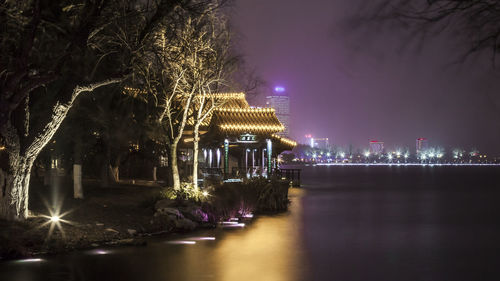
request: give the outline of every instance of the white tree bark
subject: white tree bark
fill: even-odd
[[[198,187],[198,163],[199,143],[199,124],[194,125],[194,131],[193,150],[193,175],[192,173],[193,186],[196,190]]]
[[[157,182],[157,168],[155,165],[153,168],[153,182]]]
[[[70,100],[66,103],[57,102],[53,109],[52,115],[50,120],[41,131],[27,147],[21,152],[20,137],[17,131],[9,121],[0,129],[0,134],[3,138],[6,146],[5,152],[2,153],[8,153],[8,160],[7,169],[2,171],[6,179],[0,198],[0,217],[9,220],[25,220],[28,216],[29,185],[31,169],[35,160],[41,151],[51,139],[61,124],[75,100],[82,92],[90,92],[97,88],[111,84],[120,82],[122,79],[110,79],[95,83],[84,86],[76,86],[72,93]]]
[[[170,146],[171,166],[172,175],[173,185],[174,190],[180,190],[181,185],[180,184],[180,177],[178,168],[177,155],[177,145],[178,143],[174,141]]]
[[[74,164],[73,167],[73,173],[74,193],[74,198],[78,199],[82,199],[84,198],[83,194],[82,179],[82,165],[80,164]]]

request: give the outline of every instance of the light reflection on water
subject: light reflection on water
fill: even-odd
[[[301,231],[302,227],[300,197],[304,191],[295,189],[290,191],[293,202],[289,214],[260,218],[249,228],[245,231],[232,234],[224,238],[214,251],[215,260],[220,261],[216,264],[217,280],[229,281],[236,280],[271,280],[275,281],[302,280],[306,267],[303,255]]]
[[[142,280],[146,281],[189,280],[253,281],[366,280],[500,280],[500,223],[500,167],[355,167],[320,166],[303,168],[304,189],[291,189],[290,194],[292,202],[289,213],[273,216],[263,216],[243,227],[219,228],[193,234],[151,239],[146,247],[129,247],[98,250],[107,252],[79,252],[52,257],[44,257],[42,262],[18,262],[0,263],[0,280],[18,281],[59,280]]]
[[[0,263],[0,280],[18,281],[61,280],[159,280],[211,280],[232,281],[237,280],[286,281],[303,280],[306,269],[303,252],[301,232],[302,224],[301,197],[305,194],[303,190],[294,189],[289,192],[292,202],[289,213],[273,216],[263,216],[244,227],[222,228],[189,235],[177,235],[173,237],[152,239],[147,247],[134,247],[114,248],[110,250],[98,249],[45,258],[43,263],[32,264],[15,262]]]

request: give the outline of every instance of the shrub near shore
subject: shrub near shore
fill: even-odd
[[[192,225],[184,219],[192,219],[197,224],[211,224],[237,217],[244,217],[247,215],[257,213],[274,213],[286,211],[288,206],[288,183],[283,181],[262,179],[258,178],[240,182],[224,183],[210,187],[204,190],[195,189],[190,186],[185,186],[180,190],[167,189],[162,192],[163,199],[156,202],[155,209],[156,210],[154,223],[165,230],[183,230],[184,226]],[[190,230],[191,226],[186,229]]]

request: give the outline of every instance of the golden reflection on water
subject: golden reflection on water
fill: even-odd
[[[246,280],[253,281],[257,280],[262,281],[266,280],[279,281],[302,280],[306,267],[303,255],[302,238],[300,232],[302,225],[302,209],[300,197],[304,194],[304,190],[296,189],[290,189],[289,197],[292,201],[289,212],[283,215],[268,217],[259,217],[254,223],[244,230],[235,232],[225,237],[220,242],[214,252],[214,260],[218,261],[215,267],[216,279],[223,281]]]

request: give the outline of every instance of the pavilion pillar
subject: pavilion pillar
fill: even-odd
[[[261,164],[262,174],[264,177],[265,163],[265,153],[266,149],[265,148],[261,148],[262,155]]]
[[[216,167],[219,168],[220,168],[221,164],[220,157],[221,159],[221,155],[220,148],[217,148],[216,153]]]
[[[247,174],[248,172],[248,153],[249,149],[247,149],[249,148],[245,149],[245,170]]]
[[[229,160],[228,162],[229,156],[229,143],[228,139],[225,139],[224,142],[224,172],[225,176],[227,176],[229,172]]]
[[[212,168],[213,160],[213,154],[212,149],[210,149],[208,154],[209,156],[209,168]]]
[[[268,177],[270,177],[272,172],[272,143],[271,139],[266,139],[267,145],[267,158]]]

